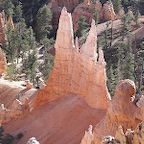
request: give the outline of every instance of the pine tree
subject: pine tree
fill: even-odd
[[[45,38],[49,38],[50,37],[50,33],[52,29],[51,21],[52,19],[52,13],[50,9],[45,5],[44,7],[40,8],[37,14],[36,19],[36,23],[37,27],[36,32],[38,41],[42,42],[41,41]]]
[[[86,20],[85,16],[80,16],[80,18],[78,22],[78,29],[76,33],[76,36],[79,37],[83,36],[85,33],[86,35],[86,33],[90,26],[86,21]]]
[[[3,8],[7,19],[9,16],[13,17],[14,11],[14,6],[11,0],[6,0],[4,1],[4,5]]]
[[[124,65],[123,74],[123,79],[129,79],[134,80],[134,56],[132,52],[130,41],[129,41],[127,45],[127,49],[125,51],[125,57],[123,65]]]
[[[127,15],[129,14],[126,14],[121,17],[122,27],[121,29],[122,41],[124,41],[125,37],[130,34],[130,30],[129,26],[132,20],[132,18]]]
[[[109,91],[112,97],[114,94],[115,84],[115,80],[116,80],[112,66],[111,64],[110,69],[108,69],[107,73],[108,79],[107,84]]]
[[[94,9],[94,18],[96,25],[98,24],[99,20],[99,15],[97,5]]]
[[[45,80],[47,80],[51,71],[54,64],[54,57],[50,54],[47,53],[47,50],[45,50],[44,55],[44,62],[40,67],[42,73]]]
[[[113,6],[116,14],[119,12],[122,7],[122,3],[121,5],[122,1],[123,0],[112,0]]]
[[[136,27],[140,26],[139,25],[138,20],[140,16],[140,14],[139,10],[136,10],[134,15],[134,19],[133,19],[135,23]]]
[[[14,18],[16,22],[17,23],[21,21],[23,13],[22,8],[22,3],[19,1],[14,10]]]

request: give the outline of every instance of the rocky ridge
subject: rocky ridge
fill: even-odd
[[[84,43],[80,49],[77,37],[74,44],[73,32],[73,28],[71,15],[67,12],[66,8],[63,8],[60,18],[59,23],[59,28],[57,32],[57,36],[55,46],[56,50],[56,54],[53,68],[49,78],[47,82],[47,86],[43,89],[38,91],[38,94],[35,101],[35,106],[40,105],[44,103],[49,102],[71,93],[77,94],[80,97],[84,98],[86,103],[92,108],[103,109],[107,109],[108,103],[110,99],[108,91],[106,85],[106,74],[105,65],[106,65],[103,54],[103,50],[99,49],[99,55],[97,52],[97,38],[95,22],[93,20],[92,22],[90,31],[85,43]]]
[[[74,27],[74,31],[76,31],[78,27],[78,22],[81,15],[85,16],[88,23],[91,23],[93,18],[94,18],[95,9],[97,9],[98,16],[98,20],[99,22],[103,22],[108,20],[112,20],[118,18],[119,18],[122,13],[122,12],[117,15],[115,13],[113,8],[113,4],[110,2],[106,2],[103,6],[99,0],[95,1],[97,2],[92,2],[88,0],[82,1],[84,2],[80,2],[77,0],[68,0],[64,1],[60,0],[51,0],[51,1],[48,5],[49,8],[51,8],[53,15],[52,24],[54,29],[57,30],[59,21],[58,22],[62,8],[65,7],[67,8],[68,12],[72,13]]]
[[[115,137],[107,137],[109,135],[117,137],[116,139],[118,139],[120,136],[119,141],[120,139],[122,143],[126,143],[126,139],[125,137],[121,137],[124,135],[122,131],[123,128],[125,133],[128,128],[131,129],[135,129],[139,123],[143,120],[141,109],[136,106],[136,105],[131,99],[135,94],[135,85],[133,81],[129,80],[122,80],[117,84],[114,99],[111,101],[110,101],[108,109],[106,114],[104,118],[94,127],[94,131],[92,131],[93,137],[94,137],[93,140],[90,141],[93,142],[96,144],[101,144],[105,136],[107,138],[105,138],[104,142],[106,143],[108,141],[115,141],[114,138]],[[89,136],[86,138],[89,139]],[[85,139],[85,135],[84,138],[82,139]],[[118,129],[119,131],[116,130]]]
[[[118,143],[125,144],[141,144],[139,143],[143,144],[144,142],[144,124],[142,123],[138,124],[138,125],[135,130],[129,129],[128,128],[124,134],[124,132],[122,126],[119,126],[117,132],[116,130],[116,134],[115,137],[111,136],[108,136],[104,138],[103,143],[106,144],[120,144]]]

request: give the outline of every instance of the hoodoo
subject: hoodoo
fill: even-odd
[[[78,95],[80,97],[85,99],[85,101],[90,107],[100,109],[107,109],[108,105],[108,101],[110,100],[108,91],[106,85],[106,78],[105,61],[103,56],[103,52],[101,49],[97,50],[97,37],[96,28],[94,20],[92,22],[90,31],[85,43],[84,43],[80,49],[78,46],[78,40],[75,47],[74,40],[73,31],[73,27],[71,15],[67,12],[66,8],[63,8],[60,18],[59,23],[59,27],[57,33],[56,43],[55,44],[56,54],[53,68],[49,78],[47,81],[47,86],[43,89],[39,91],[34,104],[35,106],[55,100],[63,96],[67,95],[71,93]],[[99,57],[97,52],[97,51],[99,51]]]

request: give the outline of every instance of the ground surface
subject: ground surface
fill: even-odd
[[[62,97],[61,99],[52,102],[43,106],[39,107],[27,115],[18,120],[5,125],[4,126],[6,132],[11,134],[14,136],[18,135],[19,133],[23,133],[24,136],[19,140],[17,140],[13,143],[18,144],[26,144],[29,138],[34,136],[41,144],[79,144],[84,134],[84,131],[88,129],[89,125],[91,124],[94,126],[102,119],[105,114],[105,112],[100,110],[92,109],[86,105],[86,104],[81,98],[80,100],[77,96],[70,94],[72,95]]]

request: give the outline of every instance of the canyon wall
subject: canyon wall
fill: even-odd
[[[113,137],[107,137],[108,135],[114,136],[118,138],[119,137],[123,142],[127,139],[123,137],[124,133],[123,135],[122,129],[123,129],[125,133],[127,129],[135,129],[139,123],[143,120],[141,110],[142,109],[138,108],[132,99],[132,98],[135,94],[136,91],[134,82],[130,80],[126,79],[128,80],[122,80],[117,84],[114,98],[113,99],[109,104],[109,105],[106,116],[94,127],[93,136],[94,137],[93,140],[95,144],[101,144],[104,137],[106,137],[105,144],[108,139],[114,140]],[[85,135],[84,138],[82,139],[85,139]]]
[[[103,141],[104,144],[120,144],[118,143],[125,144],[143,144],[144,142],[144,124],[142,123],[140,123],[135,130],[129,129],[126,130],[126,132],[124,132],[122,126],[119,126],[114,137],[112,136],[106,136]]]
[[[97,37],[96,28],[94,20],[92,22],[90,31],[85,43],[84,43],[80,49],[77,37],[74,43],[73,31],[73,27],[71,14],[67,12],[66,8],[63,8],[60,18],[59,23],[59,27],[57,33],[56,43],[55,44],[56,54],[53,68],[49,78],[47,81],[47,86],[43,89],[38,91],[38,94],[35,100],[34,106],[40,105],[54,100],[66,95],[73,93],[84,99],[89,106],[93,108],[103,109],[107,109],[108,105],[108,101],[110,100],[109,94],[106,85],[106,71],[105,66],[106,64],[104,58],[102,49],[97,50]]]
[[[101,2],[98,0],[96,2],[92,2],[88,0],[84,0],[83,2],[79,2],[78,0],[65,0],[67,1],[61,0],[51,0],[51,1],[48,5],[49,8],[51,8],[53,15],[52,23],[54,30],[57,30],[59,21],[60,14],[63,7],[66,7],[68,11],[68,12],[72,13],[74,27],[74,31],[76,31],[78,27],[78,22],[80,18],[81,15],[85,16],[87,22],[90,23],[91,23],[93,18],[95,17],[95,13],[97,13],[98,17],[98,21],[101,22],[109,20],[111,20],[115,19],[115,13],[113,8],[113,4],[111,2],[107,2],[102,6]]]

